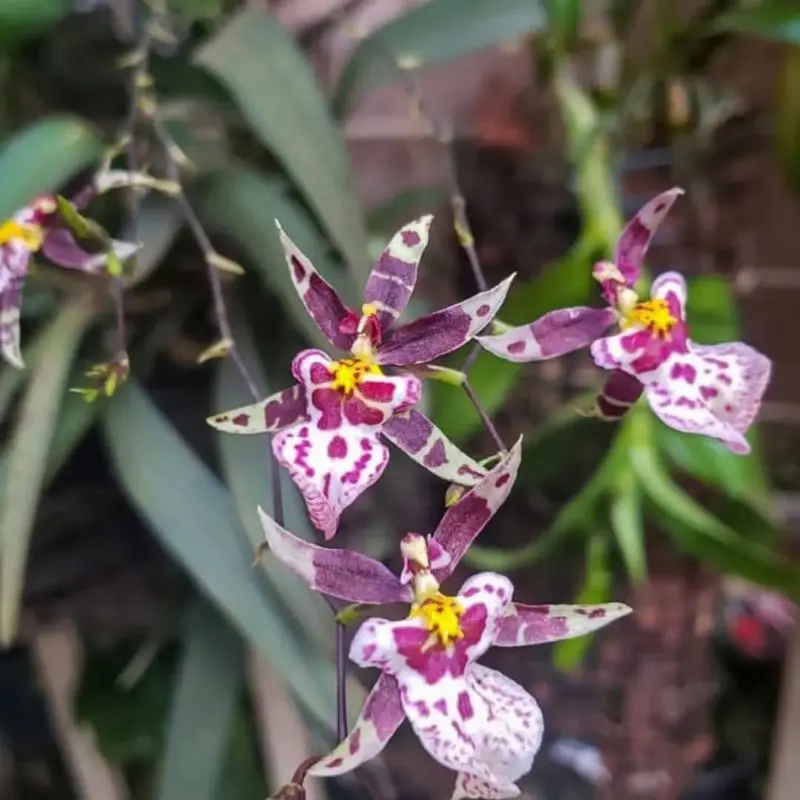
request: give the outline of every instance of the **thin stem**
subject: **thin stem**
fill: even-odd
[[[490,418],[487,412],[468,380],[465,380],[462,386],[463,389],[479,416],[484,426],[496,444],[500,452],[504,454],[509,451],[499,434],[496,427]]]
[[[347,690],[345,677],[346,673],[346,626],[337,619],[336,623],[336,662],[337,684],[337,740],[341,742],[348,736],[347,703]],[[337,678],[341,675],[342,679]]]

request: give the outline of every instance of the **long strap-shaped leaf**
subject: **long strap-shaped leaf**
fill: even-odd
[[[208,602],[198,598],[190,608],[186,620],[183,654],[172,702],[166,742],[155,795],[155,800],[214,800],[218,795],[218,785],[228,751],[232,718],[244,684],[244,650],[241,638]]]
[[[6,478],[0,496],[0,639],[7,645],[16,635],[30,535],[46,472],[49,450],[73,357],[84,333],[95,313],[92,296],[82,294],[69,299],[51,323],[44,337],[22,405],[21,411],[6,463]]]
[[[204,593],[211,598],[245,637],[258,646],[313,716],[329,730],[333,716],[335,676],[331,663],[315,656],[308,642],[274,592],[259,580],[241,543],[247,540],[230,494],[184,441],[135,380],[121,390],[104,415],[103,426],[114,469],[132,503],[165,548],[183,565]]]

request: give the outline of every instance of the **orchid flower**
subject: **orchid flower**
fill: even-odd
[[[447,510],[432,536],[409,533],[402,540],[403,571],[399,577],[378,561],[359,553],[316,546],[287,532],[260,509],[260,514],[270,552],[312,588],[331,597],[364,604],[410,603],[409,616],[397,622],[373,617],[364,621],[353,638],[349,657],[361,667],[376,667],[382,672],[369,695],[357,723],[345,740],[310,769],[310,775],[335,776],[354,770],[381,752],[404,719],[408,719],[424,748],[440,763],[457,773],[454,797],[505,798],[520,794],[514,782],[528,772],[542,741],[543,723],[539,705],[523,687],[501,673],[475,662],[492,646],[513,647],[550,642],[587,634],[630,612],[627,606],[617,603],[592,606],[528,605],[512,602],[513,586],[508,577],[488,571],[469,578],[454,597],[442,593],[439,585],[451,575],[469,546],[505,501],[517,475],[522,443],[518,444],[457,503]]]
[[[271,444],[277,460],[287,469],[305,498],[311,520],[329,540],[335,533],[341,512],[382,475],[390,454],[380,437],[387,438],[428,470],[450,482],[473,486],[487,471],[452,444],[426,416],[413,408],[421,396],[421,381],[408,371],[386,376],[384,367],[408,368],[430,362],[462,346],[491,321],[506,296],[513,275],[494,288],[403,325],[394,324],[410,300],[417,278],[418,264],[428,240],[432,216],[425,216],[407,225],[397,232],[373,267],[365,287],[361,312],[350,309],[279,226],[279,232],[293,284],[311,317],[332,346],[350,352],[346,358],[335,360],[319,350],[304,350],[295,357],[291,370],[298,383],[257,403],[212,416],[206,421],[220,431],[239,434],[275,433]]]
[[[23,289],[33,254],[40,251],[56,265],[90,274],[101,274],[108,263],[108,253],[89,253],[80,247],[70,232],[61,225],[54,195],[44,195],[36,198],[28,205],[16,212],[11,218],[0,224],[0,351],[7,362],[18,368],[24,367],[20,349],[20,313]],[[120,261],[124,261],[139,249],[140,245],[112,240],[113,255]]]
[[[690,339],[685,312],[687,289],[683,276],[674,272],[663,273],[653,282],[650,299],[641,299],[634,288],[651,239],[682,190],[675,187],[649,201],[628,223],[617,242],[615,263],[604,261],[594,265],[593,275],[600,283],[608,308],[599,309],[584,307],[556,310],[527,325],[492,336],[476,337],[482,346],[499,357],[516,362],[546,360],[589,345],[596,365],[613,371],[597,400],[597,414],[608,419],[620,417],[644,394],[653,412],[667,425],[679,431],[704,435],[719,440],[735,453],[745,454],[751,449],[744,436],[754,420],[770,377],[771,361],[761,353],[741,342],[701,346]],[[611,336],[601,336],[615,322],[621,331]]]

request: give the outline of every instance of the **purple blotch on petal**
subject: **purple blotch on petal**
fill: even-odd
[[[569,353],[589,345],[604,333],[617,319],[616,313],[610,308],[575,307],[552,311],[531,323],[514,328],[501,334],[475,337],[482,347],[500,358],[518,363],[546,360]]]
[[[380,347],[378,356],[380,363],[401,366],[420,364],[433,361],[462,346],[489,323],[504,301],[514,276],[511,275],[495,287],[449,307],[429,314],[391,331]],[[490,309],[482,316],[478,316],[477,311],[487,304]]]

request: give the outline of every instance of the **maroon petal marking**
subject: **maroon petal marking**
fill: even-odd
[[[603,388],[596,398],[596,412],[599,417],[609,421],[620,419],[636,403],[643,391],[643,385],[637,378],[620,370],[615,370],[608,378]]]
[[[627,285],[632,286],[638,279],[641,266],[653,236],[676,200],[683,192],[682,188],[675,187],[655,197],[643,206],[624,228],[617,242],[615,257],[615,263]]]
[[[353,603],[378,604],[398,602],[412,602],[411,588],[401,585],[398,577],[379,561],[355,551],[321,547],[290,534],[260,508],[259,515],[269,550],[284,565],[316,591]]]
[[[616,312],[610,308],[599,309],[587,307],[576,307],[552,311],[529,324],[513,328],[498,335],[476,336],[476,340],[487,350],[498,357],[517,363],[546,360],[564,355],[589,345],[604,333],[617,319]]]
[[[283,429],[273,437],[272,448],[280,464],[286,468],[304,497],[312,523],[329,539],[336,533],[340,514],[381,477],[390,453],[379,437],[383,423],[398,410],[403,411],[420,398],[421,382],[412,375],[387,376],[375,374],[359,375],[348,389],[334,386],[336,372],[344,367],[319,350],[305,350],[293,360],[292,371],[307,393],[307,419]]]
[[[598,605],[527,605],[513,602],[501,620],[494,642],[494,646],[511,647],[541,644],[586,635],[632,612],[631,608],[621,603],[610,603]]]
[[[486,475],[486,470],[449,440],[442,431],[435,426],[432,421],[419,411],[413,409],[402,414],[394,416],[383,425],[382,435],[427,470],[447,481],[469,486],[473,485]]]
[[[376,756],[380,753],[405,719],[405,714],[402,707],[399,688],[396,680],[390,675],[383,673],[378,679],[366,700],[364,707],[358,720],[349,734],[331,753],[324,757],[309,770],[309,775],[318,776],[336,776],[350,772]]]
[[[206,422],[216,429],[227,433],[248,434],[275,432],[307,418],[306,411],[307,400],[303,387],[298,384],[274,394],[257,403],[230,410],[207,418]]]
[[[419,261],[428,243],[429,232],[433,217],[427,214],[401,228],[393,237],[373,267],[366,284],[364,294],[364,303],[377,309],[377,317],[380,332],[384,332],[399,318],[413,293],[417,278]]]
[[[521,437],[505,457],[478,483],[454,505],[447,509],[433,535],[433,541],[440,545],[450,556],[450,562],[436,571],[435,576],[441,582],[450,576],[469,547],[507,498],[516,479],[521,457]]]
[[[276,221],[281,242],[292,281],[298,294],[306,309],[321,331],[331,344],[343,350],[349,351],[355,339],[354,332],[343,332],[342,327],[346,320],[351,320],[355,313],[343,303],[335,289],[322,278],[313,265],[288,236]]]
[[[378,351],[378,361],[383,364],[402,366],[421,364],[435,360],[460,347],[491,322],[504,301],[514,276],[512,275],[495,287],[449,307],[429,314],[389,332]]]

